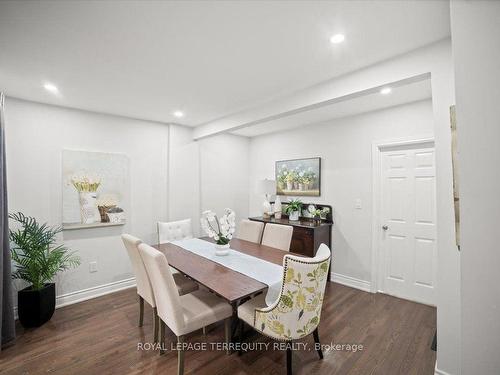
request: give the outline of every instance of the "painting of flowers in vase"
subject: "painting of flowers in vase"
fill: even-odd
[[[321,158],[317,157],[318,158],[295,159],[291,160],[277,161],[275,166],[276,188],[277,195],[292,196],[320,196],[320,184]]]
[[[63,150],[63,229],[71,229],[89,226],[93,227],[124,224],[129,192],[128,173],[128,159],[126,155],[109,153]]]

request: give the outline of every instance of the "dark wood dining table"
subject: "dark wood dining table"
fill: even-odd
[[[169,265],[205,287],[226,300],[236,308],[241,301],[249,297],[267,289],[267,285],[241,273],[233,270],[211,260],[184,249],[171,243],[156,244],[152,246],[166,255]],[[231,249],[253,256],[278,265],[282,265],[284,256],[290,252],[239,239],[232,239],[230,243]],[[212,242],[213,242],[209,237],[200,238]]]
[[[251,297],[267,290],[267,285],[241,273],[233,270],[202,256],[196,254],[171,243],[152,245],[152,246],[166,255],[169,265],[205,287],[211,291],[229,302],[233,308],[232,339],[234,342],[237,324],[237,307]],[[230,242],[230,248],[237,251],[259,258],[278,265],[282,265],[284,256],[291,253],[282,250],[247,241],[233,238]],[[200,238],[213,243],[213,240],[207,237]]]

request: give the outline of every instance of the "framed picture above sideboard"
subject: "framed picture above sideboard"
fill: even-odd
[[[276,192],[277,195],[288,196],[320,196],[321,190],[321,157],[314,157],[316,158],[292,159],[288,160],[276,161],[275,168]]]

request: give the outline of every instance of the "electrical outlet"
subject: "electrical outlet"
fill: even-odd
[[[95,261],[89,263],[89,272],[92,273],[97,272],[97,262]]]

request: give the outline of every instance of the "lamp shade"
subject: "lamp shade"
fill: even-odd
[[[258,181],[257,186],[257,193],[263,194],[272,195],[276,193],[276,189],[275,180],[265,179],[263,180]]]

